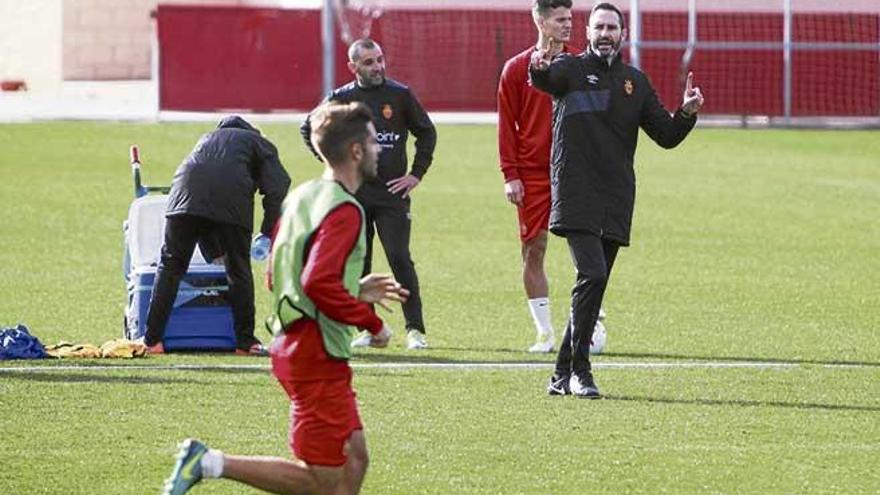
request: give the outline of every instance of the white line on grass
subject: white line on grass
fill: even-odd
[[[270,366],[262,364],[218,364],[214,365],[186,364],[168,364],[140,365],[99,365],[95,366],[77,365],[0,367],[0,372],[35,372],[59,370],[64,371],[108,371],[131,370],[156,371],[197,371],[220,370],[270,370]],[[352,363],[352,367],[356,369],[443,369],[467,370],[490,369],[548,369],[553,367],[553,363],[529,363],[515,362],[481,363],[477,362],[445,363]],[[803,365],[795,363],[758,362],[593,362],[593,368],[650,369],[683,368],[795,368]],[[828,364],[824,367],[863,367],[861,366]]]

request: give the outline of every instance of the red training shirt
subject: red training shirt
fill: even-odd
[[[549,170],[552,139],[552,98],[547,94],[532,87],[529,80],[528,69],[530,58],[536,47],[532,46],[508,60],[505,64],[501,74],[497,95],[498,119],[498,138],[500,166],[505,182],[520,178],[519,170],[530,169],[534,171]],[[570,53],[567,46],[563,46],[563,52]]]
[[[376,335],[381,331],[383,324],[370,305],[358,299],[347,291],[343,284],[343,273],[346,260],[357,241],[362,220],[360,212],[355,205],[347,203],[339,206],[326,216],[313,236],[301,277],[304,292],[314,303],[317,309],[327,317],[342,323],[366,329]],[[292,323],[284,335],[273,342],[272,351],[276,375],[292,380],[316,380],[341,378],[349,375],[351,371],[347,361],[332,357],[326,353],[320,331],[316,321],[309,318],[300,318]]]

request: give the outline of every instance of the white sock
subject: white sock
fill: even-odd
[[[218,478],[222,476],[223,472],[224,457],[221,451],[209,448],[202,458],[200,464],[201,464],[202,474],[204,478]]]
[[[539,334],[548,335],[553,335],[553,329],[551,319],[550,306],[548,297],[541,298],[528,299],[528,303],[535,326]]]

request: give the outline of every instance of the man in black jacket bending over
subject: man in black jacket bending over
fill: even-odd
[[[682,106],[672,115],[662,106],[646,75],[621,60],[619,50],[626,33],[623,16],[617,7],[609,3],[600,3],[593,7],[589,16],[587,29],[588,49],[578,56],[561,55],[550,61],[548,54],[552,49],[536,50],[530,62],[529,71],[533,86],[553,96],[553,144],[551,156],[551,201],[550,232],[566,238],[577,272],[577,280],[572,293],[571,314],[559,352],[555,372],[548,386],[550,395],[572,394],[587,398],[598,398],[600,394],[592,376],[589,355],[589,346],[609,276],[619,247],[629,245],[635,192],[633,161],[640,127],[663,148],[673,148],[683,141],[695,124],[697,114],[704,101],[699,89],[692,87],[692,74],[688,75]]]
[[[276,147],[247,122],[238,116],[230,116],[223,119],[215,130],[202,136],[191,153],[176,170],[171,187],[166,210],[166,222],[160,260],[151,297],[144,342],[150,353],[164,353],[162,341],[165,329],[181,280],[186,273],[196,245],[203,246],[206,257],[221,258],[225,264],[229,286],[229,298],[233,314],[237,354],[265,354],[265,350],[254,335],[255,318],[253,281],[249,254],[253,229],[254,195],[257,190],[263,195],[263,220],[259,233],[269,237],[280,214],[281,206],[290,184],[290,179],[279,159]]]
[[[348,49],[348,68],[355,76],[355,80],[332,91],[325,100],[345,103],[356,101],[365,103],[372,111],[380,148],[377,178],[365,181],[355,195],[366,211],[367,237],[367,250],[364,273],[371,273],[373,238],[377,232],[395,279],[411,292],[403,307],[409,349],[419,349],[427,347],[418,279],[410,252],[411,217],[410,210],[410,194],[420,183],[432,162],[436,139],[436,131],[432,122],[415,96],[407,86],[385,77],[385,60],[381,47],[372,40],[365,38],[354,41]],[[311,123],[307,118],[300,129],[306,146],[321,160],[311,141]],[[415,136],[415,155],[409,171],[406,151],[409,132]],[[355,347],[367,347],[372,339],[368,332],[352,342]]]

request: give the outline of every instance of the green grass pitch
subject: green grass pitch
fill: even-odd
[[[521,286],[515,212],[503,198],[493,126],[440,126],[435,163],[414,195],[413,253],[421,279],[430,350],[408,352],[399,333],[387,350],[358,352],[352,364],[373,461],[362,492],[370,494],[764,493],[880,493],[880,185],[880,142],[877,132],[697,130],[677,149],[664,152],[643,135],[637,158],[638,189],[632,246],[620,253],[605,300],[609,341],[604,354],[595,358],[597,382],[608,397],[600,402],[548,397],[543,393],[553,357],[526,354],[534,334]],[[259,358],[188,354],[123,361],[84,360],[0,362],[0,494],[156,494],[171,468],[176,442],[193,435],[228,453],[287,455],[287,400]],[[25,323],[47,345],[63,340],[99,343],[120,336],[125,293],[121,270],[122,224],[133,196],[127,146],[140,144],[146,183],[167,184],[175,167],[211,124],[59,123],[0,125],[0,326]],[[321,167],[304,151],[295,124],[265,124],[262,129],[277,144],[295,185],[320,173]],[[552,237],[547,260],[555,327],[562,328],[574,273],[563,241]],[[233,482],[203,482],[193,494],[253,493]],[[263,264],[255,263],[258,319],[266,314],[269,296],[262,288]],[[400,310],[386,316],[394,328],[403,330]],[[479,363],[482,367],[425,367],[431,364]],[[181,364],[208,366],[200,371],[162,368]]]

